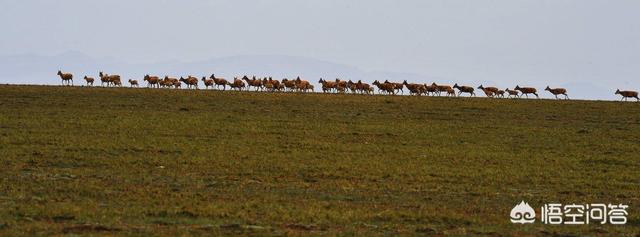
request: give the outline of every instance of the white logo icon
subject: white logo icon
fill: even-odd
[[[523,201],[521,203],[517,205],[512,209],[510,215],[512,224],[513,223],[518,223],[522,224],[529,223],[534,223],[535,221],[535,217],[536,215],[534,209],[527,203]]]

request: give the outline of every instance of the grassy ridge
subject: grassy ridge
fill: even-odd
[[[576,101],[487,99],[275,93],[248,93],[205,91],[23,86],[0,86],[0,235],[82,233],[236,234],[241,233],[275,234],[292,233],[420,234],[427,233],[466,235],[520,234],[533,235],[573,233],[617,235],[637,233],[640,229],[640,103]],[[515,225],[509,222],[509,210],[523,199],[538,210],[543,203],[622,203],[631,205],[628,224],[623,227],[594,225],[582,226]]]

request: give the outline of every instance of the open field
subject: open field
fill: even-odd
[[[0,236],[34,234],[240,234],[373,234],[410,235],[433,234],[471,235],[560,235],[572,233],[591,235],[634,235],[640,232],[640,103],[506,99],[271,93],[28,86],[0,86]],[[522,200],[529,202],[538,211],[544,203],[621,203],[630,205],[627,226],[593,224],[580,226],[531,224],[519,225],[509,223],[509,211]]]

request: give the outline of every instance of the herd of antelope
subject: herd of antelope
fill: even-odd
[[[174,78],[167,76],[163,78],[146,74],[143,80],[149,88],[181,88],[184,83],[188,89],[199,89],[198,85],[201,80],[206,88],[227,90],[227,86],[232,90],[248,90],[276,92],[315,92],[314,87],[310,82],[299,77],[292,80],[286,79],[274,80],[270,77],[259,78],[246,76],[236,77],[231,81],[221,77],[217,77],[213,74],[209,77],[198,78],[193,76]],[[402,83],[390,82],[386,80],[382,82],[375,80],[371,85],[360,80],[356,82],[338,79],[332,80],[325,80],[321,78],[319,82],[323,93],[345,93],[374,94],[376,86],[378,94],[386,94],[395,95],[399,93],[404,94],[404,88],[408,90],[409,95],[446,96],[462,96],[462,94],[469,94],[469,96],[476,96],[474,87],[456,84],[452,86],[433,83],[431,85],[425,84],[408,83],[406,80]],[[483,92],[487,97],[496,98],[512,98],[529,97],[530,93],[539,99],[538,90],[532,87],[523,87],[517,86],[512,90],[508,88],[502,90],[495,87],[486,87],[481,85],[476,88]],[[99,77],[102,86],[113,87],[122,87],[121,77],[117,75],[110,75],[99,71]],[[545,90],[554,95],[556,99],[569,99],[566,88],[551,88],[547,86]],[[627,100],[633,98],[640,102],[637,91],[622,91],[618,89],[614,94],[623,96],[621,100]],[[58,71],[57,75],[62,79],[62,85],[73,85],[73,74]],[[84,76],[87,86],[93,86],[94,77]],[[139,80],[128,79],[130,87],[139,87]]]

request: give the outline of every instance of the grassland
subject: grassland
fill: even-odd
[[[156,235],[240,234],[257,235],[308,234],[405,235],[442,234],[459,235],[634,235],[640,231],[640,103],[573,101],[447,98],[276,93],[248,93],[205,91],[26,86],[0,86],[0,236],[65,234]],[[553,226],[540,224],[518,225],[509,222],[509,210],[523,199],[537,209],[545,203],[622,203],[630,205],[628,224],[622,227],[609,225]]]

